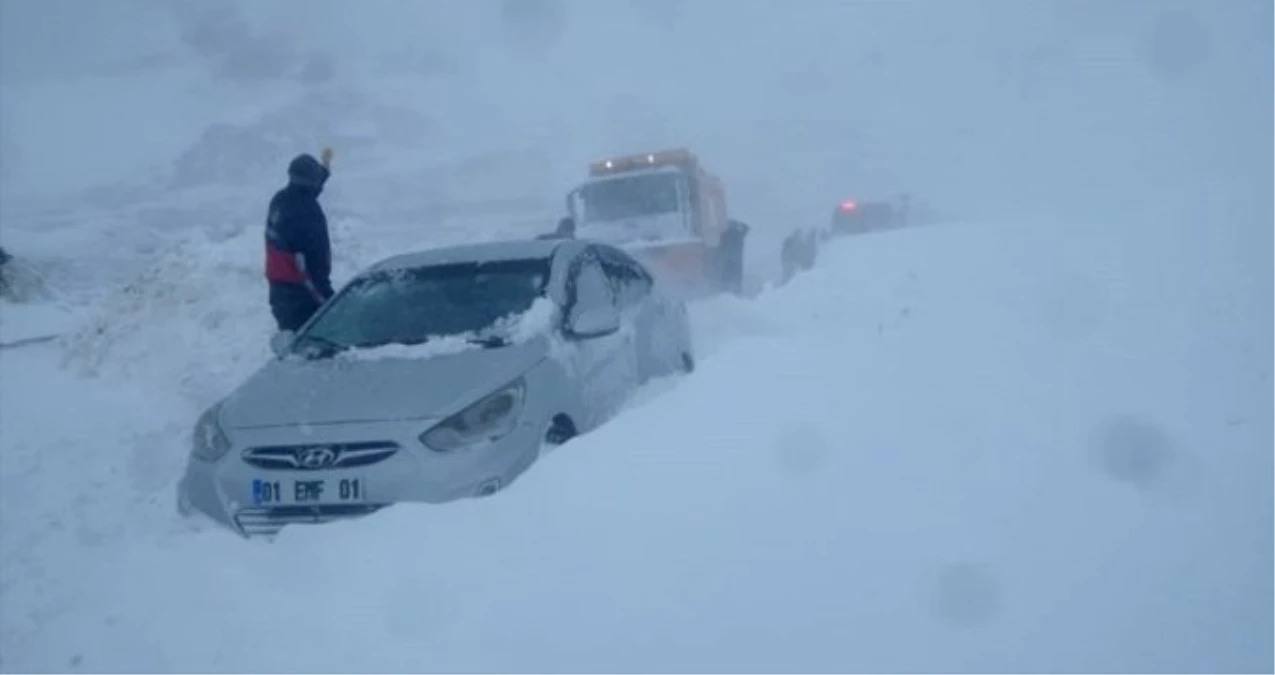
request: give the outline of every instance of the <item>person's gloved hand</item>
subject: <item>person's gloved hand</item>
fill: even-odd
[[[321,163],[326,168],[330,168],[331,162],[334,152],[330,147],[324,147],[321,153]]]

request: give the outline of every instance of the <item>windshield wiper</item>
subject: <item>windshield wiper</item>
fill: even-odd
[[[479,336],[471,337],[467,339],[469,343],[491,348],[495,348],[507,346],[511,343],[507,338],[497,335],[489,335],[487,336]]]
[[[310,356],[329,356],[346,350],[348,347],[332,340],[315,334],[307,333],[297,337],[296,343],[308,342],[313,344],[318,348],[318,352],[310,354]]]

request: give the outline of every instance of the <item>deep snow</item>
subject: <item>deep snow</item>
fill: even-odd
[[[1223,288],[1185,293],[1197,280],[1162,276],[1154,254],[1120,250],[1121,241],[1102,229],[1058,231],[952,225],[838,243],[815,271],[750,303],[727,299],[699,309],[695,319],[705,357],[695,375],[672,382],[593,435],[569,443],[495,498],[440,507],[400,506],[359,521],[286,530],[274,543],[242,542],[219,530],[190,530],[172,512],[171,489],[193,409],[175,388],[181,379],[216,381],[252,364],[197,359],[182,340],[148,342],[153,372],[88,380],[57,366],[58,349],[36,346],[4,364],[4,448],[5,670],[636,670],[1072,670],[1250,670],[1268,665],[1271,645],[1270,358],[1242,318],[1229,328],[1208,319],[1239,305]],[[1150,303],[1166,291],[1182,298],[1174,307]]]
[[[52,301],[0,305],[2,339],[63,331],[62,340],[0,352],[0,670],[43,671],[1271,671],[1273,626],[1271,173],[1270,60],[1269,3],[1174,0],[987,1],[977,4],[804,2],[779,15],[768,2],[543,2],[528,16],[495,2],[316,4],[303,21],[268,3],[238,3],[213,32],[175,37],[167,21],[198,26],[196,6],[125,0],[54,41],[41,28],[76,1],[3,4],[0,241],[51,282]],[[272,544],[177,518],[172,499],[195,416],[266,360],[271,327],[260,279],[260,212],[284,155],[335,138],[339,171],[324,199],[333,218],[337,281],[383,257],[421,246],[536,233],[551,227],[563,191],[597,154],[684,143],[703,153],[726,180],[733,210],[755,226],[754,284],[774,274],[780,237],[798,224],[819,224],[850,185],[859,196],[907,189],[967,218],[922,229],[836,242],[813,271],[751,300],[723,297],[692,308],[700,361],[696,374],[652,383],[617,420],[561,448],[498,496],[437,507],[398,506],[362,520],[286,531]],[[277,75],[313,66],[315,49],[336,57],[337,77],[302,84]],[[661,40],[695,54],[614,49]]]

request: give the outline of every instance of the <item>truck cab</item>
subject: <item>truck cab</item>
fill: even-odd
[[[695,156],[684,148],[598,160],[589,166],[589,179],[569,193],[567,208],[575,222],[579,236],[609,241],[620,245],[680,282],[689,285],[722,282],[723,256],[732,255],[724,191],[721,181],[703,168]]]

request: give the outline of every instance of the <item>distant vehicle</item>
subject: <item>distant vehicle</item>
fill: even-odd
[[[190,456],[178,490],[178,508],[184,515],[199,512],[244,535],[271,534],[290,523],[315,523],[370,513],[395,502],[441,502],[492,494],[511,483],[539,458],[543,447],[560,444],[607,421],[645,380],[695,368],[686,304],[669,296],[643,263],[607,243],[560,239],[472,244],[392,257],[359,274],[295,334],[280,333],[272,343],[277,356],[228,396],[205,412],[195,425]]]
[[[616,243],[651,265],[654,270],[684,290],[713,293],[740,292],[746,231],[728,217],[725,192],[720,180],[706,170],[696,156],[683,148],[600,160],[590,165],[590,179],[569,193],[566,205],[582,236]]]
[[[892,230],[916,225],[928,217],[929,209],[917,209],[909,195],[902,195],[893,201],[863,201],[848,199],[841,201],[834,210],[828,226],[824,228],[803,227],[792,232],[783,241],[781,253],[781,283],[786,283],[799,273],[812,269],[817,260],[820,249],[830,238],[847,235],[858,235]]]
[[[910,198],[905,195],[894,201],[861,201],[852,199],[842,200],[833,211],[830,226],[833,235],[864,234],[901,228],[909,225]]]

